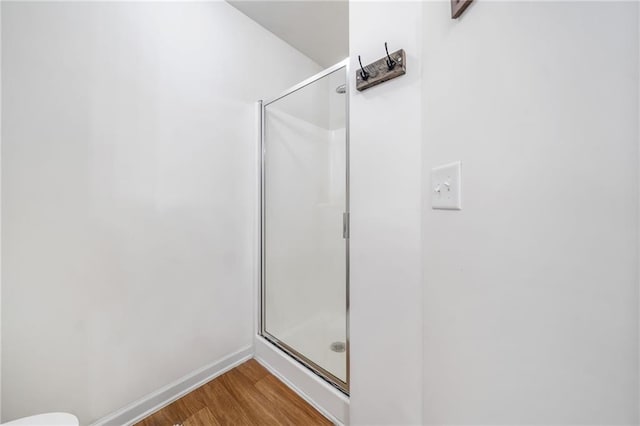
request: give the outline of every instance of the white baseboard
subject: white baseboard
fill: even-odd
[[[253,357],[253,347],[249,346],[197,370],[130,404],[125,407],[94,422],[91,426],[129,426],[143,419],[220,375]]]
[[[349,423],[349,398],[341,392],[330,385],[282,351],[260,336],[255,336],[255,359],[275,376],[336,425],[342,426]]]

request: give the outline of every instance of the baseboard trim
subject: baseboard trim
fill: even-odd
[[[349,398],[345,395],[327,383],[291,357],[260,336],[255,336],[255,359],[275,376],[327,418],[336,425],[341,426],[348,424],[349,406]]]
[[[248,346],[224,358],[198,369],[152,393],[94,422],[91,426],[129,426],[145,418],[206,383],[246,361],[253,357],[253,346]]]

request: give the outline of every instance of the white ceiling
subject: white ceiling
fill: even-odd
[[[324,67],[328,67],[340,61],[348,56],[348,0],[291,0],[287,1],[273,0],[226,0],[234,7]]]

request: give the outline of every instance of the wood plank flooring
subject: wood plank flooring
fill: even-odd
[[[269,372],[256,361],[252,359],[211,381],[141,421],[135,426],[171,426],[175,425],[190,426],[245,425],[310,425],[332,425],[332,423]]]

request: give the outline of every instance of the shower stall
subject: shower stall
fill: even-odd
[[[345,60],[299,84],[273,99],[262,102],[261,113],[262,132],[261,141],[261,266],[259,334],[347,395],[349,388],[348,285],[349,281],[348,103],[347,68],[349,63]]]

